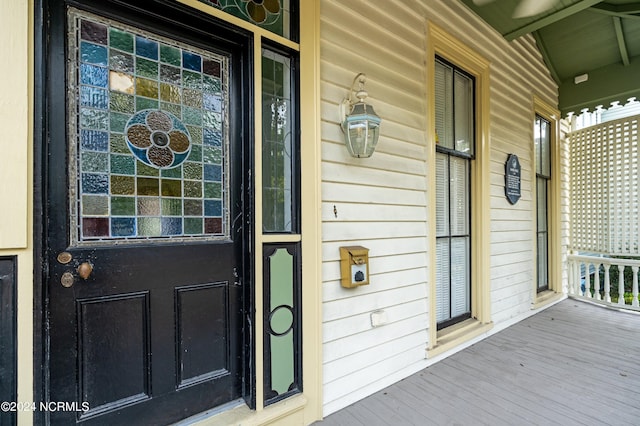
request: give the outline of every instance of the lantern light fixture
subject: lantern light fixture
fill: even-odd
[[[348,95],[343,100],[340,105],[340,117],[341,127],[345,136],[345,144],[351,156],[359,158],[367,158],[372,155],[378,142],[381,119],[375,112],[372,106],[368,104],[364,101],[368,94],[364,89],[364,85],[366,81],[366,75],[360,72],[354,79]],[[358,90],[354,90],[357,82]]]

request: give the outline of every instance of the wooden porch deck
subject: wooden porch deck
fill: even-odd
[[[552,425],[640,425],[640,314],[617,311],[569,299],[549,308],[371,396],[329,416],[315,426],[352,425]]]

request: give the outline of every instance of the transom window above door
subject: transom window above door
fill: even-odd
[[[296,6],[297,1],[283,0],[198,0],[201,2],[210,5],[274,33],[289,39],[295,40],[297,36],[291,25],[296,20],[291,17],[296,14],[292,6]]]

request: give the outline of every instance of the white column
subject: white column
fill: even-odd
[[[619,293],[618,305],[625,305],[624,290],[624,272],[625,266],[623,265],[619,265],[617,266],[618,270],[618,275],[619,279],[618,286],[618,295]]]
[[[609,270],[611,265],[607,263],[603,263],[605,271],[604,274],[605,274],[604,279],[604,299],[607,303],[611,303],[610,286],[610,274]]]
[[[637,266],[632,266],[633,276],[633,280],[632,295],[633,297],[632,302],[632,306],[636,307],[640,306],[638,299],[638,273],[639,267]]]
[[[597,300],[601,300],[600,287],[600,279],[599,264],[594,264],[595,273],[594,278],[594,298]]]

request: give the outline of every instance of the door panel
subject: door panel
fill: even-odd
[[[178,351],[179,380],[178,387],[184,387],[211,378],[225,375],[229,370],[229,357],[226,349],[229,338],[228,283],[223,282],[209,284],[184,287],[177,289],[177,326],[178,334],[176,344]]]
[[[89,409],[51,413],[51,423],[124,424],[167,424],[242,397],[243,277],[251,262],[244,256],[251,214],[243,203],[247,198],[248,159],[244,157],[248,117],[246,75],[249,40],[227,31],[175,2],[151,1],[147,12],[116,2],[82,2],[83,11],[57,1],[51,3],[48,100],[53,107],[48,120],[47,212],[49,376],[50,401],[86,403]],[[91,272],[84,279],[80,271],[81,266]]]

